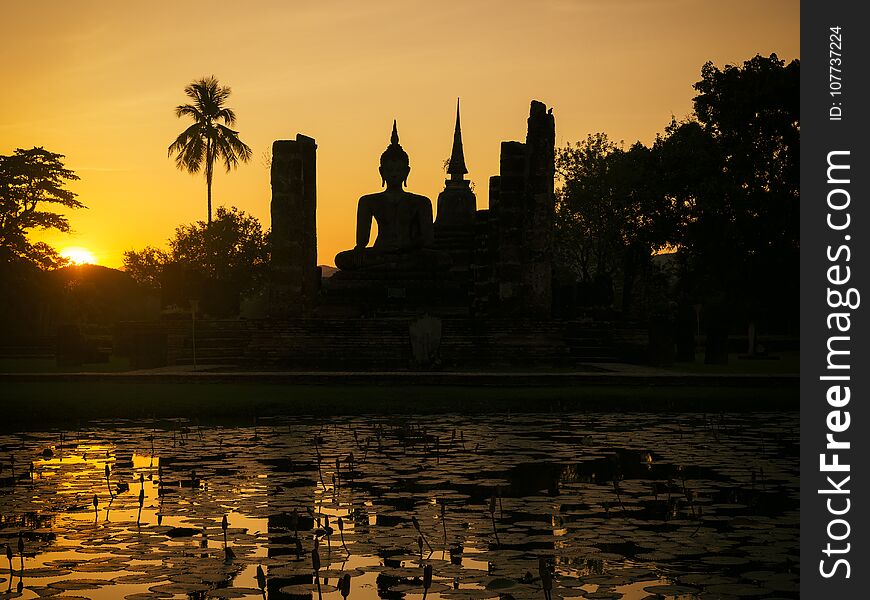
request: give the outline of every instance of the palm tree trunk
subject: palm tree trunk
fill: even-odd
[[[211,188],[212,184],[213,168],[214,157],[212,151],[212,144],[211,139],[207,139],[206,156],[206,168],[207,190],[208,220],[208,224],[210,225],[212,221],[212,193]]]

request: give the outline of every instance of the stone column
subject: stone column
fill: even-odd
[[[499,178],[497,219],[498,253],[495,275],[498,287],[496,291],[500,312],[515,314],[520,308],[524,294],[522,288],[522,276],[524,252],[524,203],[526,150],[525,144],[518,142],[502,142],[500,156],[500,174]]]
[[[498,175],[489,177],[489,209],[476,210],[475,217],[474,242],[474,253],[472,261],[473,283],[472,314],[476,316],[485,316],[491,313],[492,308],[497,301],[497,284],[495,274],[498,261],[498,208],[500,184],[500,179]]]
[[[491,235],[497,247],[494,272],[493,314],[546,319],[550,317],[552,300],[552,251],[554,218],[555,134],[554,117],[541,102],[532,101],[526,142],[501,142],[500,175],[490,181],[490,209],[492,221]]]
[[[549,317],[551,311],[552,299],[552,253],[554,218],[555,136],[554,116],[538,101],[531,101],[526,146],[525,217],[524,221],[525,249],[523,276],[524,290],[527,295],[524,301],[525,308],[532,314]]]
[[[304,316],[316,306],[320,285],[320,270],[317,265],[316,216],[316,144],[314,139],[297,133],[296,140],[278,140],[273,143],[271,173],[272,199],[271,203],[272,241],[270,301],[270,316],[274,318],[284,318]]]

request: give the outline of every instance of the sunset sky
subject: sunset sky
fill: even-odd
[[[164,246],[177,225],[206,219],[205,177],[178,171],[166,148],[190,122],[175,118],[173,107],[187,101],[182,89],[191,81],[212,74],[234,90],[228,104],[235,109],[241,139],[253,149],[254,159],[230,174],[217,169],[213,187],[214,206],[233,205],[256,216],[268,227],[270,191],[266,157],[273,141],[303,133],[317,139],[319,264],[332,264],[335,252],[353,246],[356,203],[360,195],[379,190],[378,158],[387,145],[393,118],[411,162],[408,190],[436,198],[444,183],[443,163],[450,153],[456,97],[461,97],[466,162],[481,206],[485,208],[488,177],[497,173],[500,141],[524,139],[530,99],[538,99],[554,109],[559,146],[601,130],[617,141],[650,143],[672,117],[687,117],[703,62],[740,64],[758,53],[788,60],[799,57],[799,1],[620,0],[352,1],[164,2],[54,1],[5,3],[3,7],[4,90],[0,95],[0,155],[36,145],[66,155],[66,164],[82,178],[69,186],[89,209],[70,213],[74,233],[41,236],[61,250],[74,246],[90,251],[98,263],[118,268],[124,250],[151,245]]]

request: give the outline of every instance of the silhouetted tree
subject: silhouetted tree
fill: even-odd
[[[695,113],[700,124],[719,146],[728,185],[729,208],[739,235],[737,241],[745,255],[766,254],[770,249],[795,254],[799,246],[799,63],[796,59],[787,65],[774,54],[769,57],[756,56],[739,67],[730,65],[721,70],[708,62],[702,69],[702,79],[693,86],[700,94],[694,98]]]
[[[124,269],[138,282],[153,288],[160,287],[167,278],[184,287],[189,299],[196,297],[208,304],[213,300],[217,302],[219,298],[208,298],[209,293],[219,296],[231,296],[230,300],[220,303],[224,306],[237,304],[239,295],[256,291],[265,280],[270,251],[268,233],[263,231],[260,222],[254,217],[236,208],[219,207],[211,224],[203,221],[178,227],[173,238],[169,240],[169,252],[148,246],[140,251],[131,250],[124,253]]]
[[[653,152],[642,144],[636,143],[627,150],[609,140],[604,132],[588,135],[585,141],[558,150],[556,160],[557,172],[564,182],[557,195],[556,218],[557,262],[571,270],[587,289],[592,289],[598,303],[609,303],[614,283],[620,281],[622,291],[622,309],[628,311],[632,305],[634,284],[637,277],[650,263],[652,254],[672,241],[675,218],[671,207],[661,194],[656,177]]]
[[[147,246],[140,251],[129,250],[124,252],[123,259],[124,271],[136,282],[151,289],[159,289],[163,267],[170,262],[170,256],[168,252],[151,246]]]
[[[722,244],[734,244],[730,237],[734,233],[729,225],[732,219],[726,197],[728,184],[723,166],[722,150],[715,139],[701,124],[693,120],[678,122],[673,119],[662,134],[658,134],[652,148],[654,158],[657,183],[664,202],[670,206],[674,217],[671,235],[672,243],[683,253],[709,254],[709,249],[721,249]],[[712,271],[720,270],[720,265],[711,263]]]
[[[609,168],[610,164],[609,157],[622,149],[603,133],[589,134],[585,140],[558,150],[556,156],[556,170],[563,183],[557,194],[556,219],[557,252],[559,260],[575,273],[581,281],[588,282],[612,276],[615,264],[614,253],[618,237],[618,224]]]
[[[39,146],[28,150],[17,148],[11,156],[0,155],[0,261],[24,260],[43,268],[51,268],[61,265],[65,262],[50,245],[42,242],[31,243],[27,237],[29,230],[36,228],[43,229],[57,229],[63,232],[70,231],[69,221],[64,215],[46,209],[46,205],[53,204],[68,208],[85,208],[73,192],[64,188],[66,182],[80,179],[72,170],[67,169],[62,162],[63,155],[50,152]]]
[[[207,186],[208,224],[212,222],[212,196],[211,192],[214,164],[217,159],[223,161],[227,171],[237,167],[239,161],[247,162],[251,158],[252,150],[238,138],[238,132],[229,127],[235,124],[236,117],[233,110],[224,105],[232,90],[227,86],[221,86],[215,76],[196,80],[185,88],[185,93],[193,102],[177,106],[175,111],[177,117],[189,116],[195,120],[193,124],[180,134],[168,149],[169,156],[176,154],[176,167],[194,174],[204,167]]]
[[[721,320],[717,330],[727,332],[730,323],[738,319],[745,323],[774,315],[787,315],[783,320],[796,319],[798,303],[799,197],[799,62],[793,61],[787,65],[773,54],[769,57],[756,56],[741,67],[729,65],[721,70],[707,62],[702,69],[702,79],[693,86],[701,93],[694,99],[697,121],[672,122],[653,147],[659,162],[658,170],[665,195],[681,212],[678,235],[685,293],[704,304],[709,320]],[[723,360],[722,355],[707,360]]]
[[[234,207],[230,208],[218,207],[214,221],[210,224],[199,222],[178,227],[170,244],[172,261],[198,268],[205,276],[215,280],[230,283],[240,292],[249,292],[256,288],[263,278],[269,255],[267,236],[263,231],[259,220]]]

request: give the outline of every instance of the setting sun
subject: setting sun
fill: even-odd
[[[85,248],[77,247],[68,247],[61,252],[61,256],[69,260],[73,265],[95,264],[97,263],[96,259],[92,253]]]
[[[203,14],[194,29],[164,8],[143,14],[131,5],[103,0],[77,5],[16,2],[3,4],[4,29],[3,48],[29,48],[4,64],[4,92],[0,97],[0,155],[37,145],[65,155],[65,165],[82,178],[68,186],[89,209],[68,214],[78,236],[99,248],[103,266],[121,267],[125,250],[165,244],[177,226],[207,219],[207,186],[201,171],[197,177],[178,170],[166,149],[190,123],[175,116],[175,107],[188,101],[183,89],[189,82],[213,75],[233,90],[226,104],[236,112],[238,137],[253,150],[255,158],[231,173],[214,168],[213,206],[236,206],[270,226],[270,179],[260,155],[271,155],[272,142],[302,133],[317,140],[318,262],[331,266],[335,254],[352,246],[358,197],[379,190],[378,158],[389,142],[393,118],[411,162],[408,190],[435,199],[444,186],[443,164],[451,149],[457,95],[462,97],[462,133],[469,178],[478,188],[478,209],[487,207],[489,177],[498,173],[500,141],[522,138],[531,98],[553,107],[557,120],[557,146],[585,139],[587,133],[604,131],[613,139],[650,144],[674,114],[678,121],[692,112],[693,86],[707,60],[720,66],[775,52],[788,62],[800,54],[800,13],[794,0],[716,3],[676,1],[616,3],[612,11],[601,0],[528,2],[413,3],[379,0],[369,3],[289,3],[272,0],[245,4],[217,1],[225,9]],[[72,243],[62,231],[37,231],[38,239],[60,248]],[[215,39],[253,40],[225,53],[215,53]],[[287,23],[295,23],[293,42],[287,40]]]

